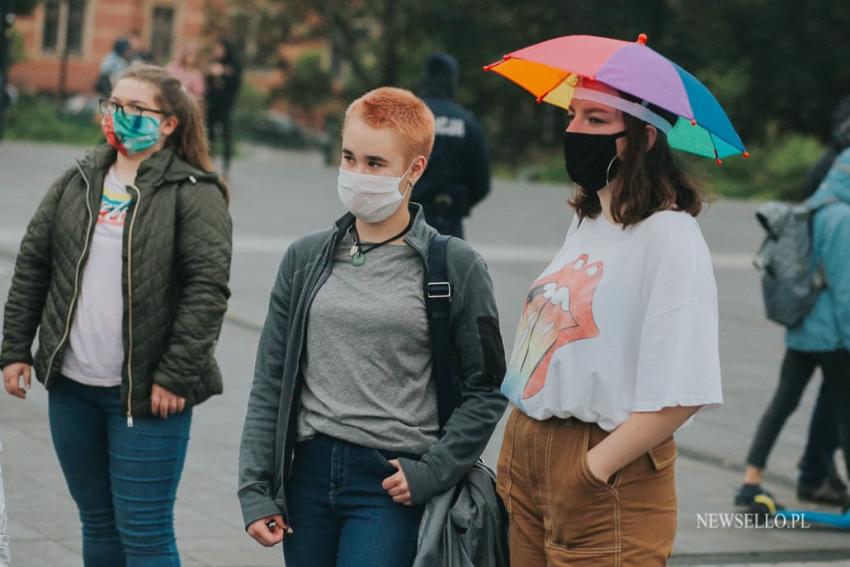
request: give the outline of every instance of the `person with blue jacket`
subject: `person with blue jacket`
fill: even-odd
[[[837,156],[822,183],[808,202],[814,208],[821,207],[813,214],[812,231],[813,261],[821,267],[826,283],[813,308],[799,325],[788,329],[785,340],[787,351],[776,392],[760,422],[747,459],[744,481],[735,498],[736,505],[750,506],[760,494],[771,496],[761,486],[766,461],[786,420],[795,409],[812,374],[796,371],[789,357],[807,359],[822,369],[824,394],[831,402],[839,444],[843,450],[846,466],[850,470],[850,362],[850,241],[850,149],[845,149]]]
[[[832,505],[847,505],[850,501],[847,484],[842,480],[835,465],[834,455],[839,446],[838,434],[836,430],[831,401],[825,388],[821,387],[811,419],[807,443],[799,465],[797,496],[799,500]],[[813,195],[823,181],[839,154],[850,146],[850,96],[844,96],[833,112],[831,140],[823,154],[810,170],[804,183],[802,198],[807,199]],[[787,355],[795,359],[799,371],[811,376],[818,366],[804,353],[797,351],[790,351]]]

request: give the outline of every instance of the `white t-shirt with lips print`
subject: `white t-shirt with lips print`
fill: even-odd
[[[716,285],[709,251],[695,218],[684,212],[662,211],[625,230],[602,217],[572,222],[562,249],[531,287],[524,306],[502,391],[527,416],[537,419],[573,417],[611,431],[636,412],[650,412],[673,406],[720,406],[722,399],[718,344],[718,314]]]

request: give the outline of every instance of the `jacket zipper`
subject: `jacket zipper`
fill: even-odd
[[[333,250],[329,260],[322,268],[322,272],[319,278],[311,290],[306,302],[303,316],[304,320],[303,330],[299,344],[299,353],[297,365],[294,374],[296,378],[300,372],[301,360],[306,339],[306,331],[310,308],[314,299],[318,292],[330,276],[335,256],[336,248],[336,237],[332,246]],[[293,386],[293,399],[291,411],[295,411],[294,391],[298,384]],[[285,462],[282,464],[284,468],[284,474],[289,467],[289,464]],[[288,444],[288,439],[284,439],[284,446]],[[292,413],[289,418],[292,419]],[[281,481],[284,478],[282,474]]]
[[[78,162],[74,163],[86,185],[86,203],[89,220],[88,221],[85,244],[83,250],[77,263],[74,281],[74,291],[72,295],[66,320],[65,330],[59,343],[50,358],[45,377],[45,388],[49,387],[49,382],[52,375],[53,364],[56,356],[66,341],[68,337],[72,323],[71,319],[78,296],[80,280],[80,272],[83,261],[86,257],[88,250],[90,241],[93,216],[90,199],[90,193],[91,189],[89,180],[84,173]]]
[[[132,257],[132,252],[134,225],[139,210],[141,206],[141,193],[137,186],[131,184],[129,187],[136,192],[137,197],[129,227],[127,261],[127,272],[128,288],[127,292],[128,302],[128,325],[129,329],[128,334],[128,383],[127,420],[127,427],[133,427],[132,402],[133,388],[133,313]]]

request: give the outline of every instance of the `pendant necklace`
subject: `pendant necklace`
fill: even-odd
[[[359,234],[357,230],[356,223],[352,225],[354,236],[354,243],[349,251],[349,255],[352,259],[352,263],[355,267],[359,267],[365,264],[366,259],[364,254],[398,239],[406,234],[411,228],[415,217],[412,214],[408,223],[404,230],[388,239],[364,248],[360,240]]]

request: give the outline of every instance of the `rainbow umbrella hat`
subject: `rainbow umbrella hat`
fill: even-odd
[[[721,106],[709,90],[692,75],[673,62],[646,46],[646,34],[641,34],[635,43],[608,38],[584,35],[562,36],[509,53],[498,62],[485,66],[484,70],[498,73],[532,93],[538,102],[545,102],[568,109],[573,98],[585,98],[606,104],[638,117],[666,132],[671,147],[702,156],[714,158],[720,163],[722,158],[739,154],[749,157],[744,145]],[[589,81],[602,83],[639,100],[635,102],[583,87]],[[673,124],[652,110],[650,104],[676,115],[677,119]]]

